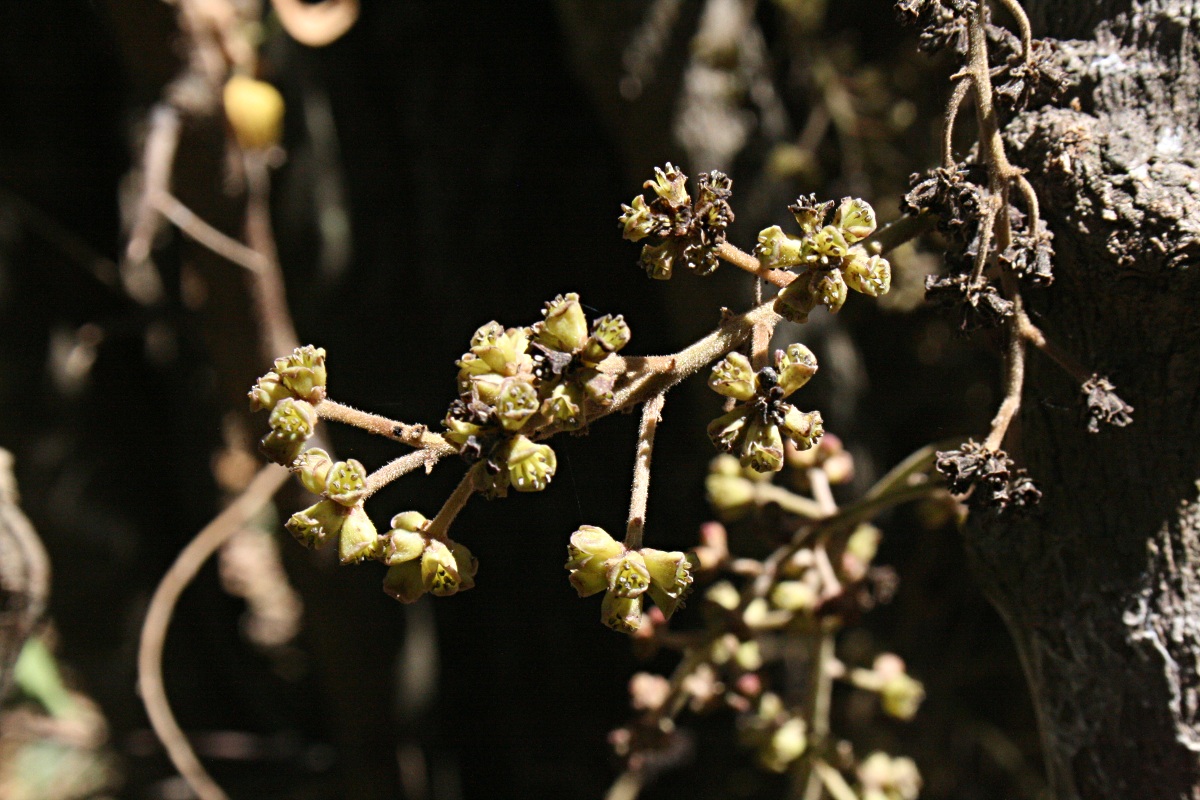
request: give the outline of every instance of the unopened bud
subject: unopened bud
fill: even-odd
[[[301,482],[309,492],[320,495],[326,491],[327,477],[334,463],[329,455],[325,450],[318,448],[312,448],[303,452],[296,462],[295,466]]]
[[[377,556],[381,550],[382,542],[373,523],[362,506],[355,506],[350,511],[342,525],[339,535],[339,559],[344,564],[352,563]]]

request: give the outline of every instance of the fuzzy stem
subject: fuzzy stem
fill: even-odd
[[[425,448],[441,456],[457,452],[441,435],[429,431],[426,426],[419,424],[412,425],[395,421],[377,414],[362,411],[327,398],[315,407],[321,419],[344,423],[363,429],[371,433],[417,448]]]
[[[369,475],[366,480],[368,498],[385,486],[421,466],[425,466],[427,473],[439,461],[443,454],[428,448],[422,448],[390,461],[382,467]]]
[[[461,510],[476,490],[476,479],[482,467],[480,463],[475,465],[465,473],[459,484],[447,499],[430,524],[427,533],[431,538],[445,541],[450,526]]]
[[[757,258],[726,241],[722,241],[716,248],[717,255],[729,263],[761,279],[780,287],[785,286],[793,279],[788,271],[782,270],[765,268]]]
[[[773,327],[781,318],[772,310],[773,300],[764,303],[749,311],[724,321],[718,329],[671,357],[669,369],[636,380],[617,392],[612,403],[594,418],[599,418],[648,400],[654,395],[664,393],[704,367],[744,343],[752,334],[755,325],[761,322]]]
[[[953,168],[955,163],[953,152],[953,132],[958,113],[970,87],[970,81],[965,78],[960,78],[955,84],[947,107],[943,137],[943,167],[947,169]]]
[[[665,400],[665,394],[658,394],[645,403],[640,426],[632,485],[629,515],[624,543],[629,550],[639,550],[642,546],[650,479],[650,469],[655,435]]]
[[[1025,348],[1026,340],[1021,334],[1017,323],[1014,321],[1007,325],[1008,345],[1005,361],[1005,396],[997,413],[992,422],[991,430],[984,443],[984,449],[991,451],[998,450],[1014,417],[1020,409],[1024,377]],[[1020,294],[1013,297],[1017,314],[1022,314]]]

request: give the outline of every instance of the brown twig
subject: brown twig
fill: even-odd
[[[175,107],[166,102],[158,102],[149,113],[149,126],[144,144],[141,168],[141,187],[133,225],[120,268],[121,283],[128,294],[142,304],[149,305],[161,299],[163,292],[161,279],[150,259],[152,244],[161,224],[160,213],[155,201],[159,196],[168,192],[181,128],[180,114]]]
[[[168,756],[188,784],[201,800],[227,800],[227,796],[201,765],[173,714],[165,690],[162,672],[162,653],[168,627],[179,597],[211,555],[255,514],[266,505],[288,477],[288,470],[275,465],[267,465],[262,468],[240,496],[198,533],[179,555],[157,587],[151,599],[141,633],[138,655],[138,685],[151,725],[166,749]]]
[[[268,268],[267,259],[253,249],[241,243],[207,223],[173,195],[168,192],[162,191],[156,193],[151,199],[151,206],[190,238],[223,258],[253,273],[259,273]],[[271,351],[276,353],[285,351],[292,348],[284,348]]]

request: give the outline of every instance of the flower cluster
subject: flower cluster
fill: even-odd
[[[362,505],[368,492],[365,467],[355,459],[335,463],[325,450],[313,448],[304,452],[293,465],[307,490],[324,497],[321,501],[302,511],[294,513],[284,525],[301,544],[311,548],[319,548],[337,538],[341,563],[351,563],[378,556],[380,543],[376,529]]]
[[[630,205],[623,205],[620,221],[625,239],[636,242],[649,238],[642,250],[640,262],[652,279],[671,279],[676,265],[681,264],[701,275],[711,274],[719,264],[716,249],[726,238],[726,229],[735,217],[727,199],[731,196],[732,180],[720,172],[701,173],[697,179],[697,197],[694,201],[684,187],[688,177],[668,162],[665,169],[655,167],[655,180],[645,182],[644,188],[652,190],[656,196],[648,203],[643,195],[638,195]]]
[[[389,568],[384,581],[384,591],[401,602],[412,603],[427,592],[437,596],[446,596],[472,588],[478,567],[477,560],[464,545],[432,534],[430,522],[418,512],[410,511],[396,515],[391,521],[391,530],[382,537],[381,559]]]
[[[748,359],[739,353],[732,353],[714,366],[708,385],[715,391],[739,402],[733,409],[715,420],[708,427],[709,436],[719,450],[737,455],[742,465],[761,473],[781,470],[784,462],[784,434],[801,450],[807,450],[819,441],[824,432],[820,412],[802,412],[784,400],[807,382],[817,370],[816,357],[802,344],[792,344],[784,351],[777,351],[774,368],[766,367],[755,374]]]
[[[469,462],[485,461],[488,479],[484,489],[490,497],[504,496],[510,487],[523,492],[543,490],[556,473],[557,459],[549,445],[534,443],[535,435],[558,430],[576,431],[585,427],[589,411],[611,404],[614,376],[599,369],[601,362],[624,347],[632,335],[622,316],[607,315],[592,322],[590,330],[577,294],[571,293],[555,297],[543,310],[544,319],[528,328],[505,328],[491,321],[473,334],[470,350],[457,362],[459,398],[451,405],[444,422],[447,440],[454,444]]]
[[[782,774],[807,751],[809,746],[807,726],[803,718],[790,713],[780,697],[772,692],[764,692],[757,700],[756,706],[752,712],[742,715],[738,721],[738,735],[742,744],[755,750],[758,763],[765,769]]]
[[[973,441],[968,441],[958,450],[936,452],[935,468],[948,480],[950,492],[959,495],[970,493],[972,502],[982,506],[1003,510],[1010,505],[1021,508],[1035,505],[1041,499],[1041,493],[1023,469],[1016,469],[1011,459],[1003,450],[992,451]]]
[[[295,349],[292,354],[275,360],[273,369],[259,379],[248,394],[252,411],[266,410],[270,412],[270,431],[261,442],[261,450],[271,461],[289,467],[301,453],[317,422],[316,406],[326,398],[326,383],[325,350],[311,345]]]
[[[614,630],[630,634],[637,632],[642,620],[643,595],[647,594],[668,619],[680,605],[692,582],[687,556],[680,551],[667,552],[649,548],[630,550],[599,527],[584,525],[571,535],[568,550],[569,559],[564,567],[570,571],[570,582],[582,598],[605,591],[601,613],[603,623]]]
[[[800,198],[789,208],[801,229],[801,238],[788,235],[777,224],[760,232],[755,252],[763,266],[774,269],[800,270],[798,276],[779,293],[774,306],[776,312],[794,322],[805,322],[813,309],[822,304],[835,314],[847,300],[848,288],[873,297],[887,294],[891,284],[891,268],[889,262],[880,255],[868,255],[864,249],[852,247],[874,233],[876,226],[875,212],[865,200],[845,197],[837,206],[832,202],[818,203],[814,195]]]

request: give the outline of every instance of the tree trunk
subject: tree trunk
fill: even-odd
[[[1112,380],[1122,398],[1135,408],[1133,425],[1089,434],[1077,414],[1081,389],[1052,364],[1031,352],[1020,422],[1006,443],[1046,492],[1039,511],[1025,518],[977,517],[968,528],[968,547],[981,582],[1006,620],[1022,655],[1039,718],[1050,781],[1058,798],[1200,798],[1200,392],[1200,104],[1200,5],[1190,0],[1026,0],[1037,36],[1057,39],[1063,63],[1077,80],[1069,106],[1031,111],[1012,121],[1005,131],[1013,161],[1028,170],[1055,238],[1055,285],[1025,294],[1035,320],[1077,360]]]

